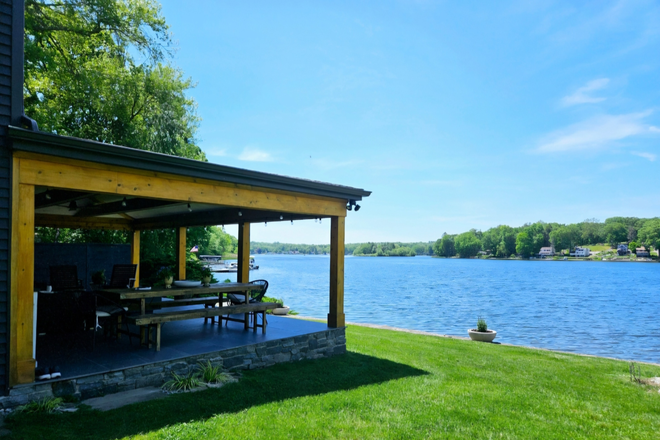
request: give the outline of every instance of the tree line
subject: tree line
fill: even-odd
[[[351,243],[345,244],[345,254],[359,256],[404,256],[427,255],[433,255],[433,242],[420,242],[412,243],[390,242],[370,242],[366,243]],[[312,254],[321,255],[330,253],[330,245],[312,245],[302,244],[251,242],[251,252],[257,254],[267,253],[286,254],[296,253],[303,254]]]
[[[529,223],[519,227],[500,225],[483,232],[475,229],[456,235],[445,234],[433,244],[433,251],[436,256],[449,257],[458,256],[464,258],[474,257],[481,252],[501,258],[506,258],[518,255],[527,258],[538,253],[542,247],[553,246],[557,252],[573,249],[577,246],[584,246],[607,243],[614,247],[622,243],[630,244],[634,247],[640,245],[656,249],[660,248],[660,218],[613,217],[601,222],[596,219],[588,219],[582,222],[573,224],[546,223],[541,221],[534,223]]]

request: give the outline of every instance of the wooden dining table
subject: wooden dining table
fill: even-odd
[[[164,297],[169,296],[185,296],[198,297],[207,296],[211,294],[217,295],[219,303],[222,306],[225,294],[230,294],[241,295],[245,297],[245,302],[249,303],[249,296],[251,291],[260,290],[261,286],[249,283],[220,283],[205,287],[201,286],[191,287],[178,287],[174,286],[170,288],[159,287],[148,290],[124,289],[104,289],[103,292],[112,294],[118,296],[119,300],[139,300],[141,316],[146,313],[147,299]],[[247,312],[244,320],[247,322],[248,318]]]

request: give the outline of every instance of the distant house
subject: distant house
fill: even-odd
[[[570,256],[579,257],[588,257],[590,254],[590,250],[589,248],[576,246],[574,252],[570,252]]]
[[[623,256],[628,255],[629,251],[628,245],[626,244],[619,244],[617,247],[617,251],[618,255]]]
[[[636,253],[637,257],[650,257],[650,254],[648,250],[643,246],[636,249]]]
[[[554,256],[555,254],[554,247],[542,247],[539,252],[539,256],[543,257],[548,256]]]

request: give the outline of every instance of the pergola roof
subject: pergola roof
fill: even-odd
[[[81,227],[97,227],[101,224],[114,229],[142,229],[229,224],[244,222],[262,222],[285,221],[324,217],[317,214],[277,211],[225,205],[150,198],[118,194],[57,188],[56,186],[35,186],[35,220],[37,226]],[[176,176],[195,180],[265,189],[270,191],[309,196],[325,199],[343,200],[353,204],[372,193],[363,189],[237,168],[93,141],[28,130],[10,126],[9,131],[13,150],[65,159],[89,162],[123,168]],[[85,222],[93,217],[95,222]]]

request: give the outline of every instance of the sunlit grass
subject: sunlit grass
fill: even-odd
[[[245,372],[240,382],[196,393],[172,395],[164,399],[133,405],[104,413],[86,410],[71,414],[17,416],[9,425],[15,438],[88,438],[103,439],[126,438],[144,439],[253,438],[534,438],[552,439],[579,438],[657,438],[660,427],[660,396],[657,389],[630,382],[628,363],[620,361],[352,326],[347,329],[349,353],[329,359],[284,364],[262,370]],[[641,365],[642,376],[660,376],[660,367]]]

